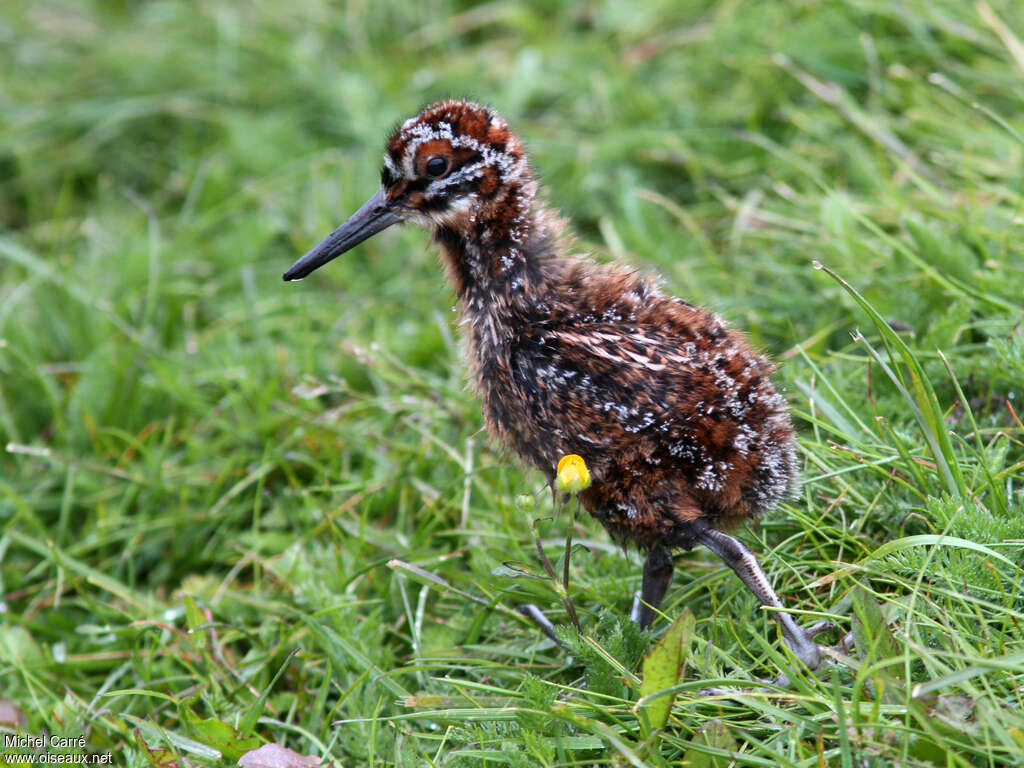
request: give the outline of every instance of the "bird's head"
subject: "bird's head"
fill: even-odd
[[[300,279],[383,229],[403,221],[468,233],[473,229],[502,230],[501,235],[512,238],[537,191],[523,149],[501,118],[488,108],[466,101],[448,101],[433,104],[398,127],[387,142],[380,188],[358,211],[294,264],[284,275],[285,280]]]

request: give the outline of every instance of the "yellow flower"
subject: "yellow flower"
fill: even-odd
[[[583,458],[575,454],[569,454],[561,458],[557,465],[556,490],[576,494],[591,486],[591,476],[588,468]]]

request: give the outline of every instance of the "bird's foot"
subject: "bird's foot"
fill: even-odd
[[[800,629],[807,641],[814,645],[815,653],[814,657],[808,656],[816,663],[812,667],[804,657],[794,652],[811,672],[820,670],[823,666],[837,661],[841,662],[853,645],[853,634],[849,633],[841,638],[835,646],[819,646],[813,643],[813,638],[835,628],[835,623],[828,621],[821,621],[806,629]],[[701,688],[701,696],[731,696],[756,693],[757,688],[742,686],[736,688],[716,687]],[[773,679],[756,678],[756,682],[761,686],[769,686],[781,688],[789,688],[793,685],[790,676],[785,673],[781,673]],[[795,674],[791,668],[790,674]]]
[[[835,629],[835,623],[827,620],[823,620],[805,629],[800,627],[793,622],[782,622],[784,639],[792,651],[808,670],[817,671],[827,659],[834,659],[840,655],[846,655],[853,642],[852,632],[844,636],[836,646],[820,646],[814,640],[817,636]],[[789,687],[791,683],[789,676],[783,672],[771,681],[763,681],[781,687]]]

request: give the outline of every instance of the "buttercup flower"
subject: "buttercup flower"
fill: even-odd
[[[576,494],[588,488],[591,483],[591,476],[588,468],[583,458],[575,454],[570,454],[562,457],[558,463],[555,485],[558,491]]]

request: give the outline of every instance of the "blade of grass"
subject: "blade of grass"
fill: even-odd
[[[913,395],[904,386],[903,381],[874,349],[862,335],[859,339],[901,393],[916,419],[924,437],[929,444],[938,469],[948,493],[964,498],[969,496],[949,435],[944,425],[944,417],[933,388],[917,359],[901,338],[863,296],[835,272],[819,262],[814,262],[814,267],[825,272],[843,287],[872,320],[881,338],[898,352],[908,372]],[[890,360],[896,359],[890,350]]]

